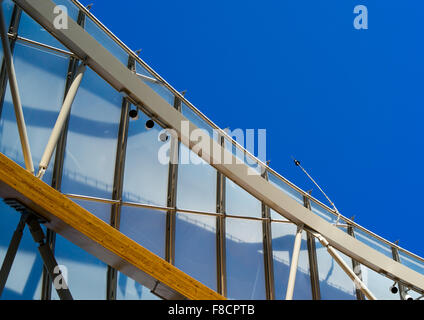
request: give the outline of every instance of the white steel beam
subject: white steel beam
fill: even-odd
[[[298,264],[298,260],[300,252],[302,236],[303,226],[298,226],[295,238],[293,251],[290,270],[289,277],[286,294],[286,300],[292,300],[293,296],[296,276],[297,272]]]
[[[39,165],[39,171],[37,177],[41,179],[46,171],[51,159],[53,153],[56,147],[58,141],[70,112],[71,108],[79,87],[81,83],[86,67],[84,63],[81,63],[77,70],[76,75],[67,93],[62,106],[55,124],[50,136]]]
[[[20,6],[32,17],[81,59],[85,60],[90,67],[117,90],[123,93],[150,116],[164,126],[175,130],[181,142],[192,149],[198,142],[190,140],[191,133],[198,128],[141,80],[136,74],[132,72],[97,41],[74,21],[69,17],[68,29],[55,29],[54,22],[56,17],[54,13],[55,3],[50,0],[13,0]],[[396,281],[400,280],[415,290],[424,292],[424,275],[417,272],[399,263],[352,237],[302,206],[280,189],[259,175],[251,174],[252,169],[245,164],[239,164],[233,154],[224,148],[213,139],[209,139],[211,150],[220,151],[224,156],[220,159],[232,159],[231,164],[216,161],[216,156],[204,149],[200,156],[218,170],[272,209],[298,225],[302,224],[319,233],[334,247],[338,250],[377,272],[383,273],[387,276]],[[188,126],[182,127],[183,120]]]

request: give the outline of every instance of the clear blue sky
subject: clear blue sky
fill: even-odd
[[[392,0],[332,0],[198,1],[142,1],[138,0],[112,1],[83,0],[84,4],[95,3],[91,11],[132,50],[142,49],[141,57],[178,90],[188,90],[186,97],[220,127],[267,129],[267,152],[271,167],[305,190],[313,188],[313,196],[323,198],[292,162],[291,155],[300,159],[302,164],[321,185],[346,217],[356,216],[356,222],[391,241],[399,239],[401,246],[423,257],[422,237],[424,160],[423,136],[424,68],[424,2],[415,0],[396,1]],[[369,13],[368,30],[355,30],[353,8],[360,4],[367,5]]]

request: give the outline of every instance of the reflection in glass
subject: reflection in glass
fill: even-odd
[[[94,215],[108,224],[110,224],[111,204],[99,202],[97,201],[92,201],[76,199],[70,199]]]
[[[357,228],[356,227],[354,231],[355,237],[355,238],[374,249],[392,259],[393,257],[391,247],[361,230]]]
[[[216,217],[194,214],[177,213],[176,226],[175,255],[175,266],[180,269],[197,280],[214,290],[217,288],[216,263]]]
[[[341,268],[337,262],[331,257],[326,248],[322,246],[320,242],[316,239],[316,249],[318,266],[321,297],[322,300],[351,300],[356,299],[356,290],[353,282]],[[338,251],[337,252],[349,266],[352,266],[352,259]]]
[[[69,59],[60,55],[36,48],[17,42],[15,46],[14,57],[14,61],[18,84],[21,95],[23,110],[35,169],[38,170],[38,164],[43,153],[62,104],[65,87],[65,83]],[[0,151],[24,167],[24,163],[20,141],[12,99],[10,92],[10,87],[7,86],[0,123]],[[51,160],[47,173],[43,178],[43,180],[50,183],[54,160]]]
[[[144,247],[162,258],[165,256],[165,236],[166,216],[166,212],[147,208],[125,206],[121,206],[121,211],[120,232],[121,232]]]
[[[269,182],[270,182],[299,203],[304,207],[304,203],[303,196],[301,193],[294,189],[272,173],[273,172],[268,172],[268,178]]]
[[[119,300],[162,300],[154,294],[147,288],[143,286],[134,280],[128,277],[120,272],[118,272],[117,289],[117,294],[116,299]]]
[[[216,170],[182,144],[180,146],[180,153],[178,169],[177,198],[177,207],[181,209],[187,209],[211,212],[216,212],[216,191],[217,175]],[[183,160],[187,160],[188,157],[189,161],[181,161]]]
[[[270,209],[270,216],[272,220],[275,220],[288,221],[285,217],[280,214],[272,209]]]
[[[390,288],[395,282],[382,275],[363,265],[361,265],[361,270],[362,280],[367,287],[374,296],[379,300],[399,300],[400,298],[399,292],[395,294],[391,293]]]
[[[87,68],[72,107],[67,138],[62,185],[62,192],[67,193],[85,195],[110,199],[112,192],[118,130],[122,103],[122,96],[91,70]]]
[[[4,290],[0,299],[3,300],[39,300],[41,297],[41,291],[42,269],[43,263],[38,251],[37,246],[30,233],[28,227],[25,227],[21,241],[13,264],[8,277]],[[19,213],[7,205],[0,198],[0,210],[1,214],[0,233],[0,267],[2,264],[14,232],[21,217]]]
[[[252,217],[260,218],[262,214],[262,203],[257,199],[251,195],[246,191],[237,185],[232,181],[230,179],[226,179],[226,188],[225,186],[226,194],[226,213],[230,215],[236,215]]]
[[[128,53],[119,45],[108,35],[93,21],[87,17],[85,24],[85,30],[95,39],[106,49],[112,54],[122,63],[127,67],[128,61]]]
[[[234,218],[226,218],[226,260],[227,282],[227,294],[229,299],[266,299],[264,272],[263,243],[262,242],[262,221],[249,220]]]
[[[152,129],[147,130],[145,124],[148,119],[141,111],[138,111],[139,119],[130,119],[129,126],[125,165],[123,193],[122,197],[124,201],[133,202],[163,206],[167,206],[167,190],[169,165],[160,162],[158,156],[161,148],[165,148],[169,144],[171,139],[166,142],[159,141],[159,134],[163,129],[156,124]]]
[[[275,293],[276,299],[285,300],[293,252],[294,241],[296,233],[297,227],[296,225],[289,223],[280,223],[272,223],[272,238],[273,260],[274,273]],[[309,261],[307,243],[307,237],[306,232],[302,232],[302,239],[294,290],[293,299],[300,300],[308,300],[312,299],[311,283],[309,269]]]
[[[424,275],[424,262],[421,261],[411,256],[406,253],[399,250],[399,254],[401,263],[406,266],[410,268],[415,271]]]
[[[54,47],[64,50],[68,50],[64,46],[45,29],[34,20],[28,15],[24,12],[22,12],[21,20],[20,21],[18,31],[19,36],[26,38]]]
[[[58,235],[56,236],[55,255],[56,259],[59,265],[66,267],[67,279],[66,278],[69,289],[72,295],[75,300],[104,300],[106,297],[106,283],[107,265],[82,249]],[[52,300],[59,300],[57,293],[53,286],[52,291]]]
[[[336,216],[325,209],[324,208],[313,201],[310,201],[311,207],[311,211],[315,214],[326,220],[327,222],[334,223],[337,219],[337,217]]]

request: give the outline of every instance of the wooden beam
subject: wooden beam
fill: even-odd
[[[150,289],[163,298],[168,299],[217,300],[225,298],[151,252],[92,214],[53,188],[41,181],[4,155],[0,153],[0,198],[16,198],[35,212],[47,219],[46,226],[109,265],[125,274]]]

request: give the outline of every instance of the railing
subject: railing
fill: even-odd
[[[270,182],[277,186],[290,196],[302,204],[304,196],[310,199],[313,208],[313,212],[319,214],[329,221],[334,222],[338,215],[335,211],[295,185],[287,179],[279,174],[265,163],[253,155],[213,122],[186,99],[184,95],[179,92],[168,83],[135,53],[130,49],[92,14],[77,0],[67,0],[71,3],[79,10],[83,11],[87,17],[93,22],[117,45],[136,61],[137,67],[137,73],[155,79],[156,83],[150,80],[142,77],[140,78],[149,85],[164,98],[169,101],[171,95],[176,97],[182,101],[182,113],[200,128],[204,129],[208,132],[215,130],[227,140],[233,147],[230,148],[235,155],[243,154],[246,159],[242,159],[247,164],[252,167],[252,163],[256,163],[260,168],[261,172],[267,171]],[[420,257],[377,235],[342,215],[341,214],[340,219],[353,227],[356,232],[361,235],[357,238],[368,245],[374,243],[373,247],[384,254],[389,255],[391,248],[396,248],[400,253],[402,263],[423,274],[424,274],[424,258]]]

